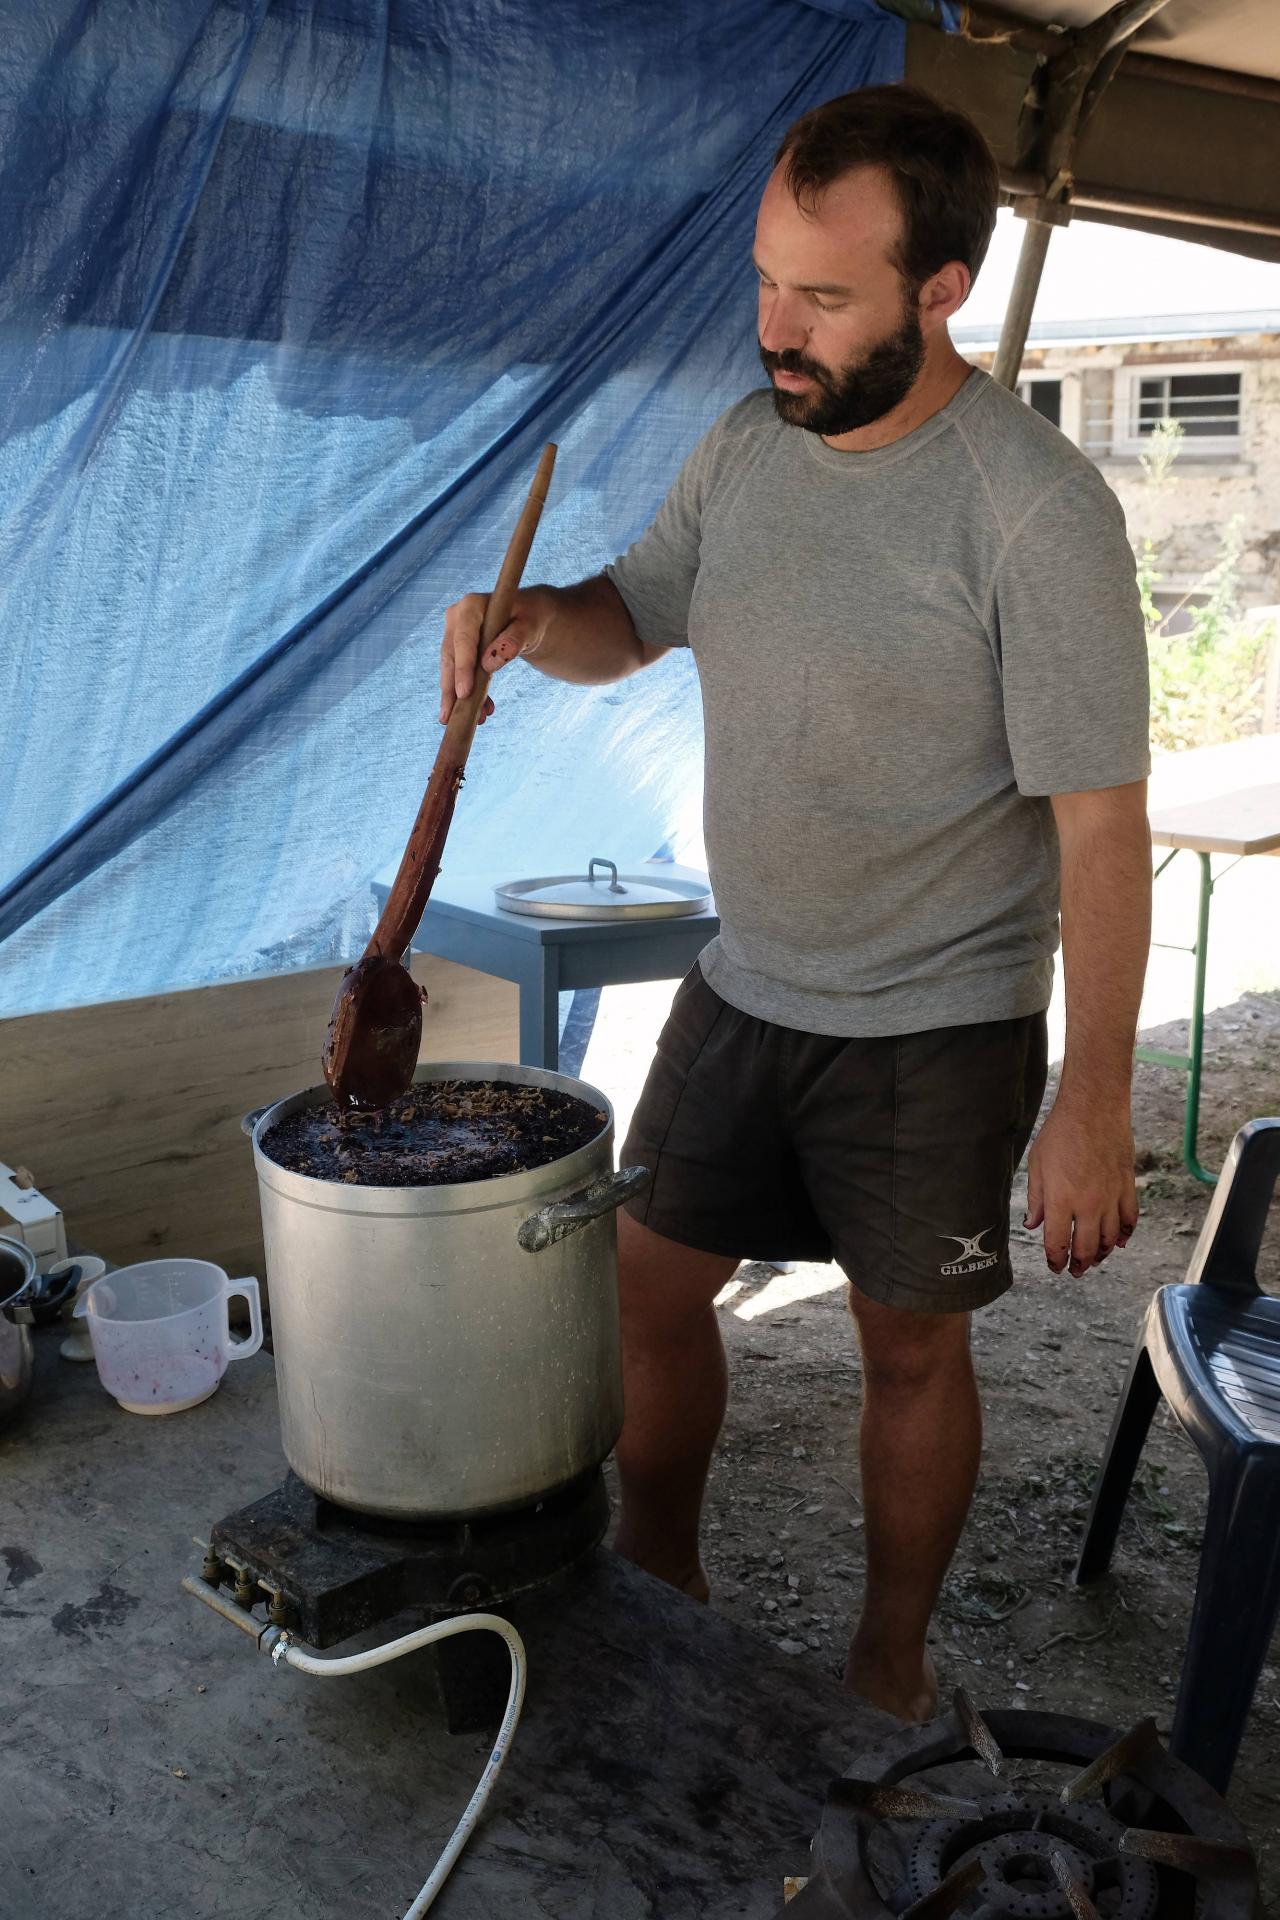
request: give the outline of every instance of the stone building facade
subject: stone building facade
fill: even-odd
[[[1234,519],[1240,526],[1239,592],[1246,608],[1280,606],[1280,309],[1255,313],[1208,313],[1132,320],[1033,324],[1019,391],[1093,458],[1123,503],[1134,544],[1149,537],[1156,549],[1161,601],[1171,604],[1194,592],[1218,557],[1224,533]],[[1176,457],[1164,480],[1153,483],[1144,472],[1143,455],[1151,456],[1154,424],[1164,418],[1178,419],[1183,430]],[[957,348],[975,363],[990,368],[996,343],[990,328],[953,328]]]

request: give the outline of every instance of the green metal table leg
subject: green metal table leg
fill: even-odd
[[[1205,1184],[1215,1184],[1217,1176],[1202,1168],[1198,1158],[1198,1129],[1204,1043],[1204,1009],[1207,969],[1207,951],[1211,905],[1215,884],[1210,853],[1196,851],[1201,867],[1196,941],[1190,949],[1177,945],[1175,950],[1193,953],[1196,961],[1190,1029],[1190,1051],[1186,1054],[1177,1054],[1162,1048],[1136,1047],[1135,1060],[1184,1072],[1189,1076],[1184,1112],[1183,1163],[1194,1177]],[[1176,850],[1161,863],[1154,877],[1158,878],[1176,856]]]
[[[1201,1166],[1198,1157],[1198,1128],[1204,1036],[1204,1008],[1210,911],[1214,885],[1210,853],[1198,852],[1201,870],[1195,960],[1195,976],[1190,1038],[1189,1075],[1184,1122],[1183,1157],[1188,1171],[1201,1182],[1215,1185],[1216,1177]]]

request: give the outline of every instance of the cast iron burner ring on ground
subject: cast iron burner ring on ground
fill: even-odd
[[[1093,1900],[1104,1920],[1155,1920],[1159,1888],[1154,1870],[1147,1862],[1119,1855],[1123,1826],[1106,1809],[1095,1806],[1064,1809],[1056,1796],[1035,1792],[1005,1793],[980,1799],[978,1817],[939,1819],[924,1825],[911,1848],[907,1876],[913,1900],[935,1889],[954,1870],[975,1859],[985,1870],[977,1895],[991,1915],[1006,1920],[1072,1920],[1072,1909],[1054,1874],[1050,1855],[1058,1853]]]
[[[980,1710],[959,1688],[951,1712],[923,1727],[905,1729],[862,1757],[858,1769],[830,1782],[807,1878],[785,1910],[786,1920],[1259,1920],[1257,1859],[1231,1809],[1190,1768],[1163,1751],[1153,1719],[1145,1718],[1123,1733],[1097,1723],[1031,1710]]]

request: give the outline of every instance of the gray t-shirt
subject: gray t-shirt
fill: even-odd
[[[645,642],[693,647],[706,714],[705,838],[722,933],[702,954],[704,977],[734,1007],[785,1026],[828,1035],[876,1036],[1017,1017],[1047,1006],[1058,934],[1059,861],[1050,795],[1136,782],[1149,772],[1146,648],[1133,560],[1119,503],[1089,461],[1050,424],[978,370],[951,403],[902,440],[867,454],[833,451],[817,435],[779,422],[768,390],[752,393],[729,410],[694,448],[648,531],[607,570]]]

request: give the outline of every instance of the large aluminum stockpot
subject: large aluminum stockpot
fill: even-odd
[[[262,1152],[262,1137],[285,1115],[332,1099],[326,1087],[311,1088],[247,1117],[259,1183],[284,1450],[294,1471],[311,1489],[348,1509],[405,1520],[457,1518],[524,1506],[602,1462],[620,1432],[622,1414],[615,1209],[649,1178],[642,1168],[613,1172],[613,1111],[604,1094],[576,1079],[529,1067],[463,1061],[420,1066],[414,1082],[459,1079],[551,1088],[581,1098],[606,1116],[600,1131],[582,1148],[538,1169],[452,1185],[388,1188],[333,1182],[288,1171]]]

